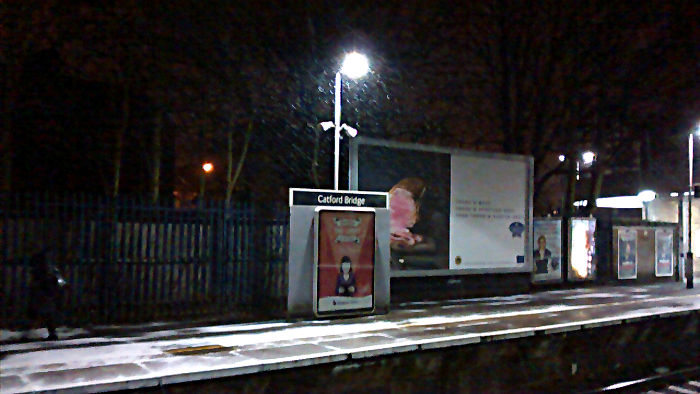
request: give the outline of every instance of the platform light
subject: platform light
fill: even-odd
[[[595,160],[596,156],[594,152],[590,151],[587,151],[582,154],[583,163],[586,165],[589,165],[593,163]]]
[[[653,201],[656,197],[656,193],[654,191],[650,190],[646,189],[648,190],[643,190],[638,193],[637,197],[643,202],[649,202]]]
[[[558,157],[558,159],[560,162],[564,162],[566,160],[566,156],[562,154],[561,153]]]
[[[353,79],[357,79],[365,75],[369,70],[369,63],[367,57],[357,52],[352,52],[347,54],[344,60],[340,71],[345,75]]]
[[[341,91],[342,87],[341,78],[341,74],[345,75],[350,78],[355,79],[362,77],[369,71],[369,62],[366,56],[357,52],[351,52],[346,55],[342,64],[341,69],[337,71],[335,75],[334,104],[334,122],[327,121],[320,123],[325,132],[333,127],[335,132],[334,139],[334,190],[339,190],[339,170],[341,130],[345,130],[350,137],[355,137],[357,134],[357,130],[345,124],[341,124]]]

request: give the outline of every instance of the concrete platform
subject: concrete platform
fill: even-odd
[[[402,304],[388,315],[336,320],[322,320],[214,326],[168,330],[154,330],[135,336],[91,337],[49,342],[0,345],[0,392],[7,393],[52,390],[71,392],[89,392],[140,388],[323,364],[338,363],[381,356],[529,337],[594,330],[599,327],[632,324],[637,322],[700,313],[700,289],[686,290],[681,283],[651,286],[587,288],[553,291],[513,296],[461,300],[446,302],[421,302]]]

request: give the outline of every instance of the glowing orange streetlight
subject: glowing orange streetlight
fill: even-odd
[[[206,176],[212,172],[214,168],[213,164],[210,162],[205,162],[202,164],[202,168],[203,172],[201,173],[200,180],[200,184],[199,199],[201,202],[203,198],[206,190]]]

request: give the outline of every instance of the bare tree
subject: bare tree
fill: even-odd
[[[17,110],[18,98],[21,92],[20,80],[27,60],[32,54],[50,47],[56,39],[56,21],[64,17],[54,1],[6,1],[0,8],[0,18],[3,22],[0,26],[0,38],[3,42],[0,46],[0,66],[3,71],[2,86],[2,134],[0,138],[0,175],[3,179],[0,183],[0,190],[9,192],[12,188],[13,146],[13,135],[15,126],[13,120]]]

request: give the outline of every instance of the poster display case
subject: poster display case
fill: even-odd
[[[596,279],[596,219],[591,217],[584,218],[571,218],[569,225],[569,248],[568,275],[567,277],[569,281],[584,281]]]
[[[561,264],[562,260],[562,222],[561,218],[535,218],[533,225],[533,275],[532,279],[533,283],[557,283],[562,281],[562,268]]]

